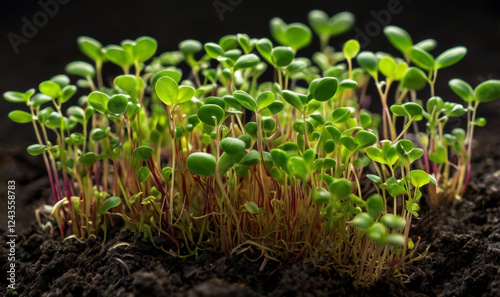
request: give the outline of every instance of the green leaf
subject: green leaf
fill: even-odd
[[[229,137],[225,137],[227,138],[222,139],[220,143],[220,145],[223,151],[229,154],[235,154],[240,153],[245,149],[246,145],[242,140],[235,138]]]
[[[341,12],[336,14],[329,19],[327,15],[322,11],[318,10],[314,10],[309,13],[308,18],[312,28],[319,35],[326,35],[330,37],[334,37],[344,33],[348,31],[353,27],[355,19],[353,14],[349,12]]]
[[[53,129],[59,128],[60,129],[63,127],[64,123],[64,119],[60,113],[56,112],[52,112],[47,118],[47,119],[45,122],[45,124],[48,128]]]
[[[397,196],[405,194],[407,192],[405,188],[402,186],[398,184],[392,184],[387,187],[387,190],[391,196],[392,197],[397,197]]]
[[[386,242],[385,241],[387,233],[387,228],[382,224],[378,222],[375,222],[367,231],[367,237],[376,242],[377,244],[382,245]]]
[[[375,219],[379,217],[382,213],[384,209],[384,204],[382,198],[377,194],[373,194],[368,198],[366,202],[367,204],[366,208],[368,213],[371,217]]]
[[[23,103],[27,102],[28,98],[26,97],[25,93],[13,91],[9,91],[4,93],[3,92],[3,96],[6,101],[13,103]]]
[[[57,98],[60,96],[62,91],[60,85],[52,81],[43,81],[39,86],[39,88],[40,92],[52,98]]]
[[[428,173],[422,170],[412,170],[410,173],[410,180],[413,186],[419,188],[429,183],[430,181],[430,177]]]
[[[326,169],[330,169],[336,166],[336,160],[328,157],[324,158],[323,168]]]
[[[487,120],[483,117],[479,117],[475,120],[474,125],[480,127],[484,127],[486,124]]]
[[[164,180],[166,182],[170,180],[170,176],[172,173],[172,168],[170,167],[164,167],[161,171],[162,177]]]
[[[236,36],[234,35],[227,35],[222,37],[221,37],[218,44],[222,47],[223,50],[228,50],[235,49],[238,45],[238,41]]]
[[[222,56],[224,55],[224,51],[222,47],[215,43],[209,42],[204,45],[204,48],[206,52],[212,59],[216,59],[220,56]]]
[[[297,50],[306,46],[310,43],[312,38],[312,34],[309,28],[303,24],[299,23],[293,23],[288,25],[283,22],[280,18],[273,18],[270,23],[270,27],[273,38],[283,45],[289,46]]]
[[[138,85],[138,81],[136,76],[132,75],[122,75],[115,77],[115,78],[113,82],[114,86],[125,92],[132,97],[132,98],[137,99],[139,95]],[[141,82],[142,84],[142,79]]]
[[[133,48],[133,55],[135,59],[139,62],[144,62],[153,57],[156,52],[157,48],[157,41],[153,38],[146,36],[144,36],[137,39],[136,38],[135,44]]]
[[[247,134],[243,134],[239,136],[238,139],[242,140],[245,144],[245,149],[249,149],[252,144],[252,138]]]
[[[258,40],[256,47],[258,51],[262,56],[265,59],[270,63],[272,63],[272,56],[271,56],[273,48],[272,42],[268,39],[267,38],[263,38]]]
[[[288,154],[283,150],[278,148],[276,149],[271,150],[271,155],[273,162],[274,162],[286,172],[288,172],[287,164],[288,160]]]
[[[239,162],[239,164],[247,166],[253,166],[259,163],[260,161],[260,152],[253,150],[244,156]]]
[[[475,99],[479,102],[489,102],[498,98],[500,98],[500,80],[489,80],[480,84],[476,87],[474,91],[474,95]]]
[[[287,165],[286,169],[287,168],[292,176],[296,177],[304,181],[308,179],[310,170],[307,165],[305,161],[302,157],[298,156],[290,156],[292,157],[288,158]]]
[[[358,54],[360,49],[360,45],[358,41],[354,39],[350,39],[352,40],[348,40],[343,46],[343,53],[346,58],[347,59],[351,59],[351,60],[356,57],[357,53]]]
[[[291,105],[297,109],[301,111],[302,111],[304,107],[302,102],[299,97],[296,93],[288,90],[284,90],[282,93],[283,98]]]
[[[449,102],[446,102],[444,105],[444,113],[449,117],[459,117],[463,115],[467,112],[467,108],[463,107],[463,105]]]
[[[366,149],[366,153],[370,159],[381,164],[387,164],[387,163],[382,154],[382,152],[379,148],[373,147],[367,147]]]
[[[333,123],[342,123],[348,120],[350,117],[351,112],[350,111],[347,107],[338,107],[340,108],[336,108],[332,113],[332,119]]]
[[[434,69],[436,68],[436,64],[434,59],[430,54],[423,50],[417,47],[413,47],[409,52],[409,55],[412,61],[419,67],[429,71]]]
[[[111,209],[120,205],[121,204],[121,200],[119,197],[113,196],[108,198],[102,203],[100,210],[100,214],[102,215],[109,211]]]
[[[393,46],[405,55],[410,48],[412,47],[413,43],[411,38],[409,34],[404,29],[394,26],[388,26],[384,28],[384,33],[385,35]]]
[[[403,230],[404,229],[406,225],[406,221],[401,217],[389,213],[384,215],[381,217],[380,222],[387,226],[387,227],[399,230]]]
[[[259,110],[261,110],[267,107],[273,103],[274,103],[275,97],[273,93],[269,91],[266,91],[257,96],[256,102]]]
[[[437,42],[433,39],[427,39],[423,40],[414,45],[414,47],[418,47],[422,49],[423,50],[428,52],[432,50],[437,46]]]
[[[229,154],[225,152],[223,153],[219,159],[219,164],[218,162],[219,170],[219,174],[222,175],[226,172],[242,159],[245,154],[247,154],[243,151],[238,152],[240,153],[233,154]]]
[[[332,196],[330,192],[323,188],[313,188],[311,192],[311,199],[313,203],[321,205],[321,204],[328,203],[332,200]]]
[[[185,55],[191,55],[201,51],[202,47],[202,45],[199,41],[191,39],[187,39],[189,40],[185,40],[179,43],[179,50]]]
[[[411,163],[419,159],[423,156],[424,152],[423,149],[417,148],[413,148],[408,154],[409,159]]]
[[[128,104],[128,97],[122,94],[117,94],[110,97],[107,103],[107,109],[112,113],[119,114],[124,113],[127,108]]]
[[[92,152],[89,152],[83,155],[78,158],[78,162],[86,166],[90,166],[94,164],[98,159],[99,161],[99,156]]]
[[[224,100],[219,97],[211,96],[204,100],[204,104],[214,104],[219,106],[223,109],[227,108],[226,107],[226,104]]]
[[[447,50],[439,55],[435,60],[437,69],[445,68],[457,63],[458,62],[466,55],[467,51],[468,50],[464,47],[462,46],[458,46]]]
[[[408,140],[404,139],[400,140],[394,144],[396,149],[396,152],[400,158],[405,160],[409,160],[408,153],[412,150],[414,146],[412,142]]]
[[[324,35],[329,36],[330,34],[329,18],[327,14],[324,12],[320,10],[314,10],[309,12],[308,17],[309,22],[314,31],[319,35]]]
[[[128,67],[132,65],[134,61],[132,55],[128,52],[125,51],[122,47],[115,45],[107,45],[103,50],[105,57],[112,62],[117,65],[123,67]]]
[[[247,54],[239,57],[236,61],[234,67],[236,69],[246,69],[250,68],[255,67],[260,63],[260,61],[259,57],[254,54]]]
[[[245,210],[246,209],[249,213],[254,214],[256,214],[260,212],[260,210],[258,206],[255,202],[251,201],[244,203]]]
[[[388,234],[385,240],[387,244],[396,247],[401,247],[405,245],[405,238],[403,235],[399,234]]]
[[[440,113],[444,105],[444,102],[441,97],[435,96],[433,97],[432,97],[428,100],[426,105],[427,111],[429,114]]]
[[[398,103],[394,103],[396,104],[391,105],[390,109],[393,114],[397,116],[408,116],[408,114],[406,110],[401,104]]]
[[[71,75],[81,76],[86,78],[88,77],[93,78],[95,75],[95,71],[94,66],[86,62],[80,61],[75,61],[66,65],[65,69],[66,73],[70,74]]]
[[[47,146],[39,144],[35,144],[28,146],[27,151],[30,155],[35,156],[39,155],[43,153],[48,150]]]
[[[313,97],[318,101],[322,102],[326,101],[330,99],[334,96],[337,91],[338,87],[338,82],[336,78],[328,77],[323,77],[325,78],[318,79],[318,81],[313,91]]]
[[[471,102],[474,101],[474,92],[471,86],[466,82],[460,79],[453,79],[449,81],[449,86],[453,91],[456,94],[463,100],[467,102]]]
[[[164,77],[159,78],[157,82],[156,81],[155,89],[156,93],[161,101],[167,105],[172,105],[176,102],[179,95],[179,88],[176,82],[171,78],[167,76],[162,76]]]
[[[283,46],[279,46],[272,49],[271,54],[272,60],[274,65],[278,67],[285,67],[289,65],[293,60],[295,56],[295,54],[292,48],[291,47]]]
[[[291,64],[289,64],[286,68],[287,72],[291,73],[292,74],[298,73],[305,69],[308,65],[307,63],[301,60],[294,59]]]
[[[141,166],[143,167],[140,167],[137,173],[137,177],[140,183],[145,182],[148,178],[151,172],[150,171],[146,166]]]
[[[91,107],[100,112],[106,114],[107,112],[107,105],[109,98],[106,94],[103,93],[98,91],[94,91],[88,95],[88,102]]]
[[[210,126],[214,126],[219,124],[223,118],[224,116],[224,111],[220,106],[213,104],[204,104],[198,109],[198,113],[197,113],[200,120],[201,121],[205,124]]]
[[[332,138],[335,143],[337,143],[340,141],[341,135],[341,131],[336,127],[332,125],[326,125],[325,128]]]
[[[358,83],[354,80],[349,79],[345,79],[341,81],[338,87],[338,91],[341,92],[346,91],[344,90],[355,89],[358,85]]]
[[[330,192],[335,198],[337,200],[343,199],[353,192],[353,183],[346,179],[342,178],[340,178],[331,183],[328,188]]]
[[[174,102],[174,103],[179,104],[181,104],[188,101],[192,99],[195,94],[196,90],[192,87],[183,85],[179,87],[179,90],[178,97]]]
[[[77,40],[77,42],[81,51],[88,57],[92,60],[95,61],[103,61],[104,59],[104,55],[102,51],[102,44],[96,40],[90,37],[84,36],[80,36]]]
[[[13,110],[15,111],[11,111],[8,115],[9,119],[10,119],[14,122],[19,123],[28,123],[32,122],[32,118],[33,118],[31,114],[27,112],[19,110]]]
[[[363,68],[372,76],[376,76],[378,69],[379,61],[377,57],[371,52],[366,51],[359,53],[356,58],[357,61],[359,65]]]
[[[360,213],[355,216],[355,218],[349,223],[352,225],[361,229],[365,229],[365,230],[369,228],[373,225],[374,222],[371,216],[366,213]]]
[[[280,112],[284,109],[284,104],[280,101],[275,101],[267,107],[267,108],[273,116],[274,115]]]
[[[254,98],[244,91],[238,90],[233,93],[234,98],[243,106],[247,109],[255,112],[258,108],[257,102],[256,102]]]
[[[378,68],[383,75],[388,78],[394,79],[397,65],[395,61],[390,57],[387,56],[382,58],[379,62]]]
[[[77,89],[77,87],[73,85],[68,85],[64,87],[61,92],[60,101],[62,103],[66,102],[76,93]]]
[[[161,77],[166,76],[171,78],[177,83],[179,83],[182,77],[182,71],[177,69],[165,69],[156,73],[153,77],[151,81],[151,85],[155,87],[157,82]]]
[[[146,161],[150,159],[150,155],[151,157],[154,153],[154,149],[152,147],[148,146],[140,146],[136,148],[135,148],[132,154],[134,159],[138,161]]]
[[[425,74],[421,69],[414,67],[409,67],[406,72],[402,81],[402,85],[406,88],[418,91],[424,88],[428,82]]]
[[[38,112],[37,117],[39,122],[43,124],[47,119],[50,114],[54,111],[52,107],[46,107]]]
[[[443,145],[439,142],[436,142],[435,144],[434,151],[429,154],[429,159],[433,162],[439,164],[443,164],[447,162],[446,154],[446,150]]]
[[[412,117],[421,116],[423,113],[423,109],[419,104],[412,102],[407,102],[402,105],[408,114]]]
[[[96,128],[92,130],[90,134],[90,137],[92,141],[96,141],[96,142],[104,139],[107,137],[107,133],[102,129],[100,128]]]
[[[382,183],[380,182],[382,181],[380,176],[375,175],[371,174],[367,174],[367,176],[366,174],[367,178],[374,182],[378,184],[378,183]]]
[[[358,145],[357,149],[363,149],[368,147],[371,146],[377,142],[377,137],[374,133],[367,131],[360,131],[354,136],[354,140]]]

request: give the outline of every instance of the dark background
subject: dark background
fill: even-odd
[[[337,50],[345,40],[359,36],[359,31],[367,35],[361,36],[360,43],[368,36],[369,41],[364,49],[374,51],[386,51],[400,55],[390,45],[382,33],[375,34],[377,28],[381,28],[377,15],[386,23],[404,28],[410,33],[415,42],[431,37],[438,41],[438,47],[432,52],[435,56],[452,46],[463,45],[468,48],[468,54],[460,63],[444,70],[440,71],[436,92],[446,100],[458,100],[449,90],[446,82],[453,77],[463,78],[473,86],[488,78],[500,78],[500,1],[490,0],[462,1],[412,1],[408,0],[372,1],[350,1],[346,0],[328,1],[263,1],[241,0],[175,1],[128,0],[116,1],[43,0],[39,1],[3,1],[1,14],[0,55],[2,74],[0,82],[0,92],[11,90],[24,91],[55,75],[63,72],[66,64],[74,60],[88,60],[77,48],[76,40],[78,36],[85,35],[95,38],[104,44],[119,44],[121,40],[146,35],[156,38],[159,44],[158,53],[176,49],[179,42],[190,37],[203,42],[216,41],[223,35],[244,32],[253,37],[270,37],[268,21],[275,16],[280,16],[286,23],[297,22],[307,23],[307,13],[313,9],[322,9],[330,15],[346,10],[355,13],[357,29],[330,41]],[[33,143],[34,136],[30,129],[11,123],[6,116],[9,111],[19,106],[0,100],[0,132],[1,146]],[[45,23],[32,38],[27,38],[27,44],[20,44],[16,53],[7,36],[10,31],[22,37],[23,17],[32,22],[35,15],[42,10],[40,3],[57,3],[58,11],[45,22],[40,18],[41,24]],[[299,51],[299,55],[310,55],[319,48],[316,37],[308,48]],[[214,2],[225,3],[232,9],[218,14]],[[399,3],[397,14],[388,14],[388,5]],[[109,63],[105,65],[105,72],[119,71],[118,67]],[[491,104],[486,111],[491,111]]]
[[[87,60],[77,47],[76,40],[78,36],[85,35],[95,38],[105,45],[146,35],[156,38],[159,44],[158,53],[177,49],[178,42],[191,37],[202,42],[217,41],[221,36],[244,32],[253,37],[270,37],[269,20],[275,16],[281,17],[286,23],[297,22],[307,23],[307,13],[313,9],[323,9],[329,16],[344,10],[353,12],[356,17],[356,29],[331,41],[331,45],[339,49],[342,42],[362,32],[367,33],[367,25],[371,33],[370,41],[362,50],[385,51],[399,55],[390,45],[382,33],[375,34],[376,28],[381,29],[379,16],[383,16],[383,25],[390,24],[405,28],[416,42],[430,37],[438,40],[438,47],[431,53],[435,56],[452,46],[463,45],[468,48],[468,55],[458,64],[440,71],[435,92],[446,100],[456,101],[460,100],[448,88],[447,83],[450,78],[459,77],[469,82],[473,87],[487,79],[500,77],[500,1],[490,0],[460,1],[419,1],[415,0],[367,1],[340,0],[334,1],[263,1],[241,0],[174,1],[128,0],[116,1],[42,0],[41,3],[56,2],[59,10],[46,20],[38,19],[42,24],[25,45],[20,43],[17,54],[7,37],[10,31],[22,37],[23,17],[33,23],[33,17],[43,10],[38,1],[2,1],[0,43],[0,62],[1,68],[0,93],[11,90],[22,91],[37,87],[39,83],[63,71],[66,64],[75,60]],[[30,157],[24,150],[27,145],[34,143],[35,136],[29,124],[23,125],[13,124],[7,117],[7,112],[20,106],[0,100],[0,148],[1,156],[0,180],[15,178],[28,172],[22,172],[31,166],[38,167],[42,162],[41,158]],[[482,129],[491,131],[498,136],[495,119],[500,118],[500,101],[482,107],[479,114],[491,120],[488,127]],[[9,154],[16,150],[29,163],[24,169],[1,165],[11,161]],[[308,56],[318,49],[319,43],[316,37],[309,47],[300,51],[298,55]],[[214,6],[216,1],[232,5],[230,9],[218,14]],[[389,3],[398,4],[398,13],[387,15]],[[104,68],[106,74],[120,70],[109,62]],[[1,210],[5,207],[2,201]]]

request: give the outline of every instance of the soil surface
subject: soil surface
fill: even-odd
[[[75,239],[61,240],[56,229],[52,235],[34,224],[20,235],[17,241],[17,285],[19,296],[194,296],[404,296],[500,296],[500,151],[496,150],[500,144],[500,139],[479,134],[479,143],[474,150],[474,177],[465,198],[456,202],[448,208],[430,208],[423,205],[420,218],[416,220],[411,232],[414,237],[420,236],[422,241],[420,247],[431,245],[426,257],[405,269],[409,279],[403,284],[392,278],[384,278],[368,289],[354,288],[350,279],[333,271],[325,272],[304,263],[268,263],[263,272],[258,272],[263,260],[251,261],[243,256],[225,256],[215,253],[203,253],[197,260],[192,257],[187,259],[174,258],[147,242],[142,241],[142,236],[128,232],[119,233],[102,246],[101,239],[92,237],[80,242]],[[47,186],[34,175],[31,192],[35,198],[50,197],[50,193],[44,193],[39,189]],[[3,272],[7,269],[7,238],[4,233],[1,240],[0,265]],[[9,166],[29,166],[21,160],[15,158]],[[6,280],[3,276],[0,280],[0,292],[5,292]],[[45,203],[45,199],[31,201],[34,206]]]

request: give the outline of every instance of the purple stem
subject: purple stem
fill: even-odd
[[[55,186],[54,185],[54,181],[52,173],[49,166],[48,161],[46,157],[45,152],[43,156],[44,158],[45,164],[49,179],[53,195],[54,204],[55,204],[60,200],[60,196],[56,190]]]
[[[464,184],[461,190],[463,193],[467,187],[470,180],[471,172],[471,161],[469,157],[468,164],[466,174],[466,176]]]

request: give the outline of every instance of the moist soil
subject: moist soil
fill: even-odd
[[[261,272],[262,259],[253,261],[241,255],[226,256],[212,252],[203,252],[197,259],[193,257],[182,259],[171,256],[142,239],[142,235],[121,231],[103,245],[101,238],[91,237],[80,242],[75,239],[61,240],[56,229],[51,236],[48,229],[44,231],[36,224],[32,210],[51,195],[46,189],[48,184],[40,176],[18,177],[24,191],[29,193],[27,200],[17,202],[29,204],[31,208],[18,209],[18,214],[30,212],[30,216],[18,217],[28,227],[18,235],[16,249],[17,273],[16,286],[19,296],[194,296],[404,296],[500,296],[500,153],[497,149],[500,144],[500,140],[486,133],[477,137],[481,145],[476,145],[472,181],[464,198],[455,202],[447,208],[430,208],[423,203],[419,218],[414,221],[411,232],[415,242],[420,235],[421,241],[419,248],[423,250],[430,243],[429,251],[423,259],[406,268],[407,280],[403,283],[391,277],[383,278],[369,288],[357,288],[351,285],[352,279],[332,271],[323,271],[305,263],[289,262],[279,263],[270,261]],[[28,167],[33,166],[12,151],[8,160],[0,160],[7,168]],[[6,234],[3,230],[0,254],[0,264],[2,271],[8,270]],[[0,282],[0,292],[5,293],[6,277],[1,277]]]

